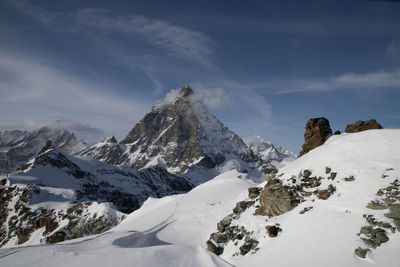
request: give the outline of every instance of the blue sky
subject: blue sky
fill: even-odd
[[[0,1],[0,130],[13,129],[34,129],[41,126],[58,124],[71,129],[92,142],[113,134],[120,140],[150,110],[152,105],[172,90],[191,84],[211,110],[223,123],[241,136],[257,134],[295,152],[301,150],[305,124],[309,118],[324,116],[329,119],[333,130],[343,130],[347,123],[375,118],[386,128],[400,128],[400,1],[283,1],[57,1],[11,1]]]

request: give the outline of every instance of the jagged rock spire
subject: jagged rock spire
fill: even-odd
[[[185,86],[181,88],[180,93],[181,96],[184,97],[188,97],[188,96],[193,94],[194,93],[192,88],[188,85],[185,85]]]

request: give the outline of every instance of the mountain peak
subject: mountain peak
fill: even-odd
[[[186,97],[187,97],[193,94],[194,92],[192,88],[188,85],[184,85],[186,86],[182,87],[179,94],[181,95],[179,96]]]

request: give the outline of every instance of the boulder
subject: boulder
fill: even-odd
[[[364,249],[360,247],[359,246],[356,250],[355,248],[355,255],[361,258],[366,258],[367,252],[371,250],[367,249]]]
[[[302,197],[297,194],[295,188],[283,185],[278,180],[273,180],[268,182],[266,186],[260,195],[260,207],[256,210],[256,214],[263,215],[267,215],[271,217],[280,215],[286,212],[291,210],[300,203]]]
[[[304,155],[305,154],[311,150],[323,144],[329,135],[333,134],[332,133],[329,122],[326,118],[322,117],[320,118],[313,118],[308,121],[305,128],[306,128],[305,135],[304,133],[304,138],[305,142],[302,147],[302,151],[300,152],[300,156]]]
[[[382,129],[382,126],[374,119],[370,119],[372,120],[364,121],[358,121],[352,124],[348,124],[345,129],[345,132],[348,133],[354,133],[372,129]]]
[[[278,227],[280,226],[272,225],[271,226],[267,226],[266,228],[267,232],[270,237],[275,237],[279,234],[278,233],[282,231],[283,230]]]
[[[220,247],[216,245],[212,242],[209,239],[206,243],[207,247],[207,251],[208,250],[213,253],[217,255],[221,255],[223,252],[223,247]]]

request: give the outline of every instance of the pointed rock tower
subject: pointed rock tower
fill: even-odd
[[[172,97],[170,96],[155,104],[150,112],[134,126],[127,136],[118,144],[122,146],[119,156],[115,154],[111,157],[106,157],[104,153],[98,159],[114,164],[126,165],[138,170],[156,166],[164,167],[174,173],[184,173],[193,166],[198,166],[209,169],[225,162],[226,159],[237,159],[247,162],[252,162],[256,160],[254,154],[246,145],[241,138],[227,128],[209,112],[190,87],[186,85]]]

